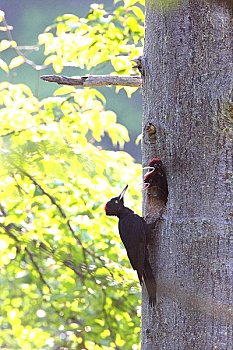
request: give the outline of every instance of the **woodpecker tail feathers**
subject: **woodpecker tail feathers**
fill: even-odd
[[[143,273],[143,277],[144,283],[145,283],[149,298],[149,303],[151,306],[155,306],[156,304],[156,282],[152,272],[152,270],[149,262],[146,258]]]

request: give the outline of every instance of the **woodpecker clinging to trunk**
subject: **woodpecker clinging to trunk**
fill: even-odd
[[[149,163],[149,167],[144,167],[144,169],[148,169],[148,172],[145,174],[144,179],[144,185],[143,190],[148,189],[152,189],[150,188],[154,187],[158,198],[159,199],[163,200],[166,205],[166,201],[167,203],[168,189],[167,180],[164,168],[162,162],[160,158],[153,158]]]
[[[128,257],[133,268],[133,269],[137,271],[138,277],[141,285],[144,282],[146,286],[149,298],[150,305],[156,305],[156,284],[148,258],[147,245],[150,239],[152,233],[151,230],[143,218],[136,214],[130,209],[124,206],[124,195],[128,187],[128,184],[117,198],[115,197],[108,201],[105,207],[106,215],[111,216],[116,216],[119,218],[119,222],[118,226],[121,239],[126,249]]]

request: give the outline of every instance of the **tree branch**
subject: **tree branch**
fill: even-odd
[[[83,250],[84,258],[85,256],[85,249],[84,249],[81,241],[77,235],[76,234],[71,225],[70,221],[67,217],[64,211],[61,206],[57,203],[57,200],[40,185],[33,177],[24,170],[17,167],[20,173],[29,178],[34,185],[41,190],[43,194],[49,198],[52,204],[56,207],[60,214],[66,221],[68,227],[72,235],[76,240],[78,244],[80,244]]]
[[[40,267],[39,267],[34,258],[34,256],[32,252],[26,247],[25,250],[27,253],[39,276],[41,281],[42,281],[42,283],[46,285],[48,288],[51,294],[51,288],[50,286],[45,279],[42,272],[41,271]],[[41,292],[43,295],[42,289]],[[37,287],[40,288],[40,286]]]
[[[45,81],[50,82],[54,82],[61,85],[81,86],[85,87],[104,86],[112,85],[115,86],[142,87],[142,78],[139,76],[118,76],[110,75],[80,76],[70,77],[55,75],[42,75],[40,78]]]
[[[27,253],[39,276],[43,284],[45,284],[48,288],[51,293],[51,288],[49,284],[46,281],[44,277],[42,272],[41,272],[40,268],[36,262],[34,258],[34,254],[30,251],[28,247],[26,247],[25,250]],[[14,224],[9,224],[6,226],[5,226],[1,223],[0,222],[0,227],[2,227],[4,229],[8,236],[10,236],[13,240],[21,245],[21,243],[19,239],[11,232],[11,228],[16,228]],[[0,208],[2,215],[6,217],[7,215],[1,204],[0,207]],[[39,285],[38,287],[41,291],[42,295],[43,293],[41,289]]]
[[[44,188],[35,180],[33,176],[32,176],[24,170],[20,168],[17,166],[15,166],[19,171],[22,174],[27,177],[31,180],[33,184],[41,190],[43,194],[49,198],[52,204],[54,204],[61,215],[66,221],[68,227],[72,235],[76,240],[79,245],[81,246],[85,263],[86,263],[87,267],[88,265],[86,257],[86,252],[93,257],[99,260],[104,268],[109,272],[112,277],[113,277],[112,273],[104,263],[101,258],[101,257],[97,255],[94,251],[87,248],[84,248],[81,240],[76,234],[72,227],[70,220],[67,217],[64,211],[61,206],[57,203],[57,201],[51,194],[44,190]],[[71,266],[68,260],[63,260],[63,262],[66,266],[71,268],[74,272],[78,274],[73,265]]]
[[[70,259],[62,259],[59,253],[54,252],[54,251],[49,249],[44,243],[32,240],[31,240],[26,243],[33,243],[35,248],[52,256],[53,259],[57,262],[59,262],[63,264],[67,267],[74,271],[76,275],[83,279],[85,277],[83,273],[77,270],[76,266],[75,268],[75,263]],[[11,229],[21,230],[21,228],[17,228],[14,224],[10,224],[6,226],[4,226],[1,222],[0,224],[0,228],[1,226],[9,237],[10,237],[21,246],[21,245],[26,242],[21,242],[16,235],[11,232]],[[40,278],[44,284],[46,284],[50,291],[51,291],[51,289],[47,282],[46,282],[40,269],[34,259],[34,254],[30,251],[28,247],[26,247],[25,250],[29,256],[30,259],[32,263],[38,272]],[[7,216],[5,211],[0,204],[0,209],[3,215]],[[38,247],[37,248],[37,243],[39,243]]]

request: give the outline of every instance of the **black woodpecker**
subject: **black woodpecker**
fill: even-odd
[[[156,305],[156,282],[154,277],[152,271],[148,258],[147,245],[150,239],[152,233],[150,228],[143,218],[136,214],[130,209],[124,206],[124,195],[128,187],[128,184],[117,198],[115,197],[108,201],[105,207],[105,211],[107,216],[117,216],[119,220],[118,226],[121,239],[126,249],[128,257],[132,266],[134,270],[136,270],[141,285],[145,283],[149,298],[149,302],[151,306]]]

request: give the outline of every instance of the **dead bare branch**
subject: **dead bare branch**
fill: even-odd
[[[139,76],[124,76],[102,75],[97,75],[68,77],[64,76],[54,75],[42,75],[40,78],[45,81],[50,82],[54,82],[60,85],[81,86],[85,87],[106,86],[112,85],[115,86],[142,87],[142,78]]]

